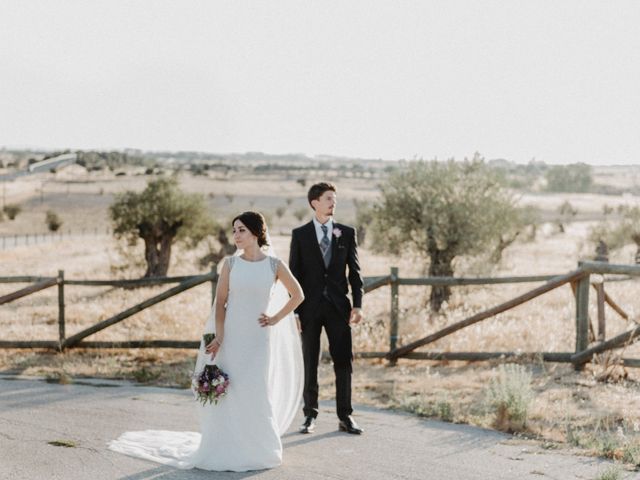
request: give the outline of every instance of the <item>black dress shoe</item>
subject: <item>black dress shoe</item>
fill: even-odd
[[[341,419],[338,426],[340,431],[343,431],[352,434],[357,434],[357,435],[361,434],[365,431],[358,426],[351,416],[347,416],[344,420]]]
[[[306,434],[310,433],[314,433],[313,432],[315,428],[315,418],[310,416],[306,416],[304,422],[300,428],[300,433]]]

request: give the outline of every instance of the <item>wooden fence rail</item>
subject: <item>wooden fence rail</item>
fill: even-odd
[[[192,288],[205,282],[215,280],[217,276],[215,272],[207,274],[196,276],[182,282],[177,286],[144,301],[122,312],[88,328],[66,339],[61,339],[61,349],[75,346],[83,339],[93,334],[119,322],[145,309],[186,290]]]
[[[51,278],[42,280],[30,286],[0,297],[0,305],[11,302],[18,299],[48,288],[57,284],[57,278]]]
[[[465,319],[448,326],[428,336],[404,346],[396,349],[389,352],[387,356],[388,360],[394,360],[411,352],[417,348],[433,342],[461,329],[491,317],[522,304],[547,292],[565,284],[579,279],[585,275],[582,271],[578,270],[568,274],[554,277],[544,285],[492,308],[485,310]]]
[[[400,358],[419,360],[452,360],[477,361],[501,358],[508,359],[535,359],[552,362],[571,362],[579,369],[595,355],[611,349],[623,347],[640,338],[640,325],[606,341],[604,307],[606,303],[626,321],[630,317],[606,292],[604,286],[607,281],[627,281],[640,275],[640,265],[616,265],[599,262],[581,262],[575,271],[559,275],[517,276],[482,278],[431,277],[423,278],[400,278],[397,267],[392,267],[389,275],[365,277],[364,289],[366,294],[388,285],[390,292],[389,352],[357,352],[356,356],[362,358],[386,358],[393,364]],[[32,283],[32,285],[0,297],[1,305],[53,286],[58,285],[59,341],[0,341],[0,348],[47,348],[61,350],[68,348],[197,348],[200,341],[178,340],[87,341],[86,338],[164,300],[203,283],[211,282],[212,301],[217,280],[216,271],[201,275],[128,280],[66,280],[63,271],[59,271],[57,277],[17,276],[0,278],[0,283]],[[576,338],[574,352],[441,352],[415,350],[469,326],[518,306],[565,284],[570,284],[575,294],[576,312],[575,318]],[[545,282],[541,285],[514,298],[447,326],[421,339],[398,347],[400,322],[400,286],[458,286],[515,284]],[[65,327],[64,286],[110,286],[118,288],[136,288],[172,284],[177,285],[67,338]],[[596,290],[597,320],[597,336],[593,331],[588,313],[590,284]],[[626,358],[621,360],[625,366],[640,367],[640,359]]]

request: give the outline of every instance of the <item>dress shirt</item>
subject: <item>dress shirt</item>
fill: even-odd
[[[322,225],[314,215],[313,221],[315,228],[319,245],[324,235],[324,233],[321,227]],[[333,219],[329,219],[324,225],[328,226],[327,236],[329,240],[329,247],[331,247],[332,240],[333,224]]]

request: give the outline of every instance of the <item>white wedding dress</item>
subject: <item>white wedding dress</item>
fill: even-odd
[[[299,337],[293,315],[288,316],[273,327],[261,327],[258,322],[260,313],[274,314],[289,297],[279,282],[276,287],[275,274],[278,260],[271,256],[255,263],[235,256],[228,259],[230,265],[229,290],[226,312],[224,342],[213,362],[204,351],[202,340],[195,369],[198,373],[206,363],[215,363],[231,377],[228,392],[217,404],[202,405],[194,400],[194,407],[199,410],[201,433],[152,430],[125,433],[116,440],[109,443],[110,450],[183,469],[196,468],[220,471],[246,471],[277,467],[282,461],[282,445],[280,437],[289,427],[300,405],[303,376],[302,357]],[[215,327],[215,304],[205,326],[205,332],[213,332]]]

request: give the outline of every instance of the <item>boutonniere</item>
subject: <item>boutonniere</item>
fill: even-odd
[[[333,235],[337,238],[340,238],[342,235],[342,230],[336,227],[332,231]]]

